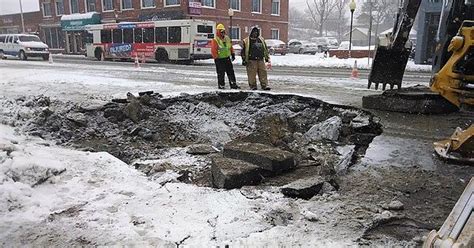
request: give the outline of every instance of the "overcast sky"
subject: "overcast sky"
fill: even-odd
[[[0,14],[7,14],[18,13],[20,12],[19,3],[20,0],[0,0]],[[38,0],[21,0],[23,5],[23,11],[25,12],[38,11],[39,7]],[[306,0],[289,0],[290,7],[305,8],[306,6]],[[217,1],[221,1],[223,0],[219,0]]]
[[[19,13],[20,11],[20,7],[19,0],[0,0],[0,14],[8,14]],[[27,12],[38,11],[39,9],[39,1],[37,0],[21,0],[22,1],[23,8],[23,12]]]

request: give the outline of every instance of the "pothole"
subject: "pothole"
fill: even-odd
[[[380,123],[368,112],[355,108],[330,104],[313,98],[291,95],[278,95],[248,92],[214,92],[168,98],[164,98],[159,94],[147,92],[139,96],[127,95],[127,99],[117,99],[104,105],[81,105],[69,103],[53,102],[43,96],[32,99],[17,99],[16,103],[29,109],[28,115],[32,118],[11,117],[24,126],[24,130],[31,134],[54,140],[63,145],[70,145],[83,150],[92,151],[106,151],[141,171],[146,175],[161,182],[178,181],[204,186],[215,186],[211,169],[216,156],[226,156],[226,148],[233,144],[247,144],[248,150],[244,158],[234,158],[259,166],[264,162],[258,160],[273,152],[277,158],[283,151],[293,155],[294,164],[279,173],[260,173],[260,184],[282,186],[297,180],[321,175],[332,185],[336,185],[333,179],[335,175],[343,173],[363,156],[372,139],[382,132]],[[270,158],[270,164],[276,162]],[[254,146],[257,154],[252,150]]]

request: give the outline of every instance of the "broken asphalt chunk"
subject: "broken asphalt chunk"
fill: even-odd
[[[228,189],[239,188],[246,185],[255,185],[259,183],[262,179],[261,172],[261,168],[253,164],[243,161],[224,157],[217,155],[212,158],[211,172],[212,174],[212,182],[215,187],[220,188]]]
[[[320,192],[323,187],[324,182],[325,182],[323,178],[319,176],[308,178],[298,180],[286,185],[281,188],[281,191],[285,196],[293,198],[299,198],[303,199],[308,200]]]
[[[225,157],[242,160],[247,162],[252,163],[265,170],[278,173],[284,171],[288,170],[296,166],[295,158],[293,153],[274,147],[258,143],[234,142],[225,145],[223,153]]]
[[[210,145],[206,144],[194,144],[187,147],[188,148],[187,153],[193,155],[205,155],[219,152],[219,150]]]
[[[338,116],[334,116],[322,122],[314,125],[304,134],[304,138],[309,142],[324,140],[326,140],[337,141],[339,137],[340,131],[342,124],[342,119]]]

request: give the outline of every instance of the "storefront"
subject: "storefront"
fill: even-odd
[[[101,17],[99,13],[93,12],[81,14],[63,15],[61,18],[61,26],[64,36],[65,45],[64,49],[65,53],[74,54],[85,54],[85,45],[90,38],[90,34],[85,31],[85,26],[92,24],[101,24]]]

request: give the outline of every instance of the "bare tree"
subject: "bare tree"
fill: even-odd
[[[375,26],[375,36],[379,35],[378,34],[380,24],[384,29],[393,25],[393,19],[398,10],[399,2],[398,0],[367,0],[363,3],[361,12],[367,17],[371,17],[369,16],[372,15],[372,21]],[[368,25],[368,20],[362,20],[362,22],[366,22]],[[372,9],[372,12],[369,10]],[[372,6],[369,5],[372,4]]]
[[[319,32],[319,36],[323,36],[324,27],[331,14],[334,10],[335,5],[336,5],[339,0],[306,0],[306,2],[311,19],[317,28]]]
[[[350,0],[338,0],[340,1],[336,1],[334,8],[334,13],[333,15],[336,22],[335,30],[337,34],[337,37],[338,41],[341,41],[346,30],[348,30],[347,23],[347,19],[346,14],[348,10],[348,5]]]

